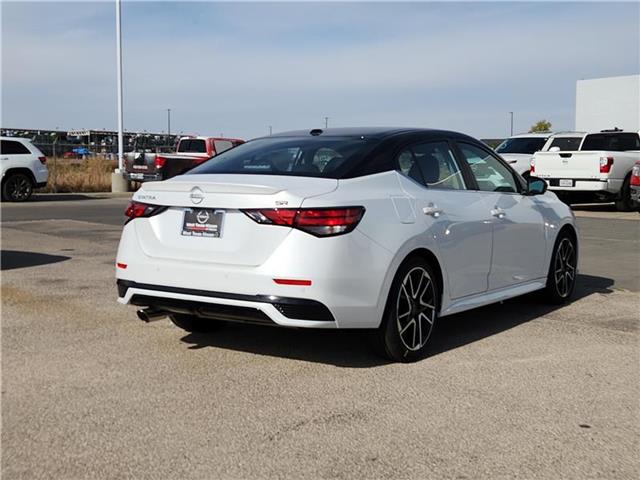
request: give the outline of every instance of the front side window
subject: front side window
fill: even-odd
[[[405,175],[425,185],[429,188],[459,190],[465,189],[464,181],[453,154],[447,142],[429,142],[412,146],[402,151],[399,155],[397,161],[399,170]]]
[[[317,137],[313,136],[285,137],[272,136],[247,142],[216,156],[213,160],[204,163],[189,172],[191,174],[209,174],[218,173],[251,174],[282,175],[339,178],[354,167],[379,141],[358,137]]]
[[[464,143],[459,143],[460,149],[465,160],[469,166],[480,191],[516,193],[519,191],[518,185],[512,172],[497,159],[487,152],[475,146]]]

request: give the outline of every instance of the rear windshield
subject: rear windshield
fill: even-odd
[[[207,152],[205,140],[203,139],[187,139],[179,141],[178,152],[183,153],[187,152],[192,153],[205,153]]]
[[[502,154],[532,154],[538,151],[540,151],[546,142],[546,138],[534,137],[521,137],[517,138],[510,138],[505,140],[497,147],[495,151]]]
[[[619,151],[640,150],[640,137],[638,134],[629,132],[630,133],[623,133],[609,134],[605,133],[591,134],[586,136],[581,148],[581,150],[590,150]]]
[[[579,148],[581,141],[583,137],[558,137],[553,139],[551,145],[550,143],[549,149],[554,147],[558,147],[562,151],[575,151]]]
[[[241,174],[286,175],[311,177],[340,178],[346,172],[352,169],[373,147],[373,140],[359,137],[313,137],[275,137],[258,139],[240,145],[219,155],[190,171],[189,174],[212,174],[216,173]]]

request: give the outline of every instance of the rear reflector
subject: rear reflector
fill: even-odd
[[[47,160],[46,156],[42,156],[38,157],[38,158],[41,164],[46,165],[47,161]]]
[[[364,207],[352,207],[311,208],[291,209],[269,209],[243,210],[244,213],[257,223],[292,227],[319,237],[335,236],[348,233],[355,229],[365,212]]]
[[[127,264],[123,263],[116,263],[117,268],[124,269],[128,268],[127,267]]]
[[[276,284],[283,285],[304,286],[311,286],[313,281],[309,280],[289,279],[288,279],[273,279]]]

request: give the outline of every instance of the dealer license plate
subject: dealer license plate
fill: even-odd
[[[559,186],[564,187],[573,187],[573,180],[571,179],[560,179],[559,182]]]
[[[202,209],[189,208],[185,210],[182,229],[182,236],[202,237],[217,238],[221,237],[225,210]]]

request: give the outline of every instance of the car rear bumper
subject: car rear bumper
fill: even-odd
[[[148,307],[168,313],[186,313],[212,319],[250,323],[267,324],[296,327],[336,328],[335,319],[327,307],[319,302],[307,299],[259,295],[254,296],[171,287],[159,285],[139,284],[131,281],[117,280],[119,302]]]
[[[544,178],[549,185],[549,190],[555,191],[576,192],[599,192],[613,194],[617,194],[622,187],[622,180],[608,179],[609,180],[593,179],[575,179],[572,187],[562,186],[559,185],[560,178]]]

